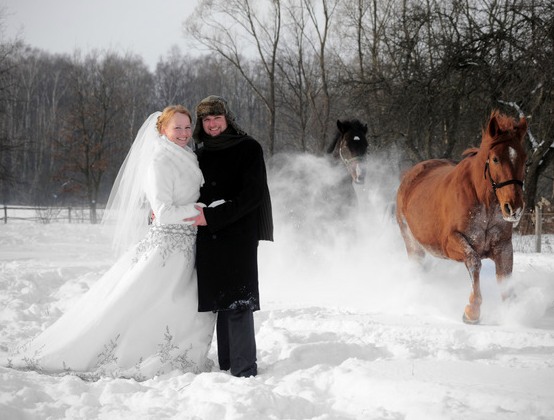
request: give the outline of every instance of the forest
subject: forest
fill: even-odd
[[[227,97],[243,128],[262,143],[270,166],[272,157],[284,153],[323,155],[335,132],[337,119],[357,118],[368,126],[369,153],[378,153],[390,159],[391,173],[428,157],[459,160],[465,148],[479,146],[482,128],[493,109],[528,120],[525,198],[529,209],[542,200],[554,200],[554,4],[547,0],[264,0],[201,0],[191,17],[183,22],[183,39],[150,70],[141,56],[98,50],[84,54],[77,50],[70,55],[48,53],[18,40],[0,39],[0,203],[44,206],[73,205],[89,206],[93,213],[105,203],[115,176],[142,122],[151,113],[178,102],[192,109],[203,98],[213,93]]]

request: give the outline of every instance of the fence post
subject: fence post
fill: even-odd
[[[7,224],[7,218],[8,220],[7,211],[7,206],[8,205],[4,204],[4,224]]]
[[[541,245],[542,223],[542,208],[540,205],[536,205],[535,208],[535,225],[536,247],[536,251],[537,253],[541,253]]]

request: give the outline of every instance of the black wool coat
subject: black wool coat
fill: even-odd
[[[242,142],[222,150],[213,150],[199,149],[198,154],[199,164],[206,183],[201,187],[199,201],[207,205],[219,200],[225,200],[225,204],[204,208],[207,225],[198,227],[196,257],[198,280],[198,292],[199,312],[249,308],[255,311],[260,309],[259,295],[257,254],[259,235],[259,210],[265,193],[268,194],[267,177],[262,148],[256,140],[246,137]]]

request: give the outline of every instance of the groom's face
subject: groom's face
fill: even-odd
[[[227,123],[225,115],[209,115],[202,118],[202,123],[205,133],[213,137],[217,136],[223,133],[227,128]]]

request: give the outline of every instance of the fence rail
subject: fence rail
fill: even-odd
[[[514,247],[519,248],[528,252],[541,252],[544,248],[544,251],[548,252],[554,249],[552,236],[554,233],[554,212],[546,212],[537,206],[534,210],[525,212],[514,232]],[[76,223],[90,223],[91,219],[90,208],[79,206],[50,207],[42,206],[10,206],[0,204],[3,209],[3,217],[4,224],[8,224],[8,220],[21,220],[42,223],[46,224],[55,222]],[[97,220],[101,220],[104,208],[96,208],[96,214]],[[534,237],[534,245],[530,247],[529,242],[530,237]]]
[[[54,222],[83,223],[90,223],[91,215],[89,207],[75,206],[54,206],[50,207],[44,206],[15,206],[1,205],[3,209],[2,217],[4,224],[8,224],[8,220],[19,220],[43,223],[46,224]],[[97,208],[96,213],[98,220],[100,220],[103,212],[103,208]]]

